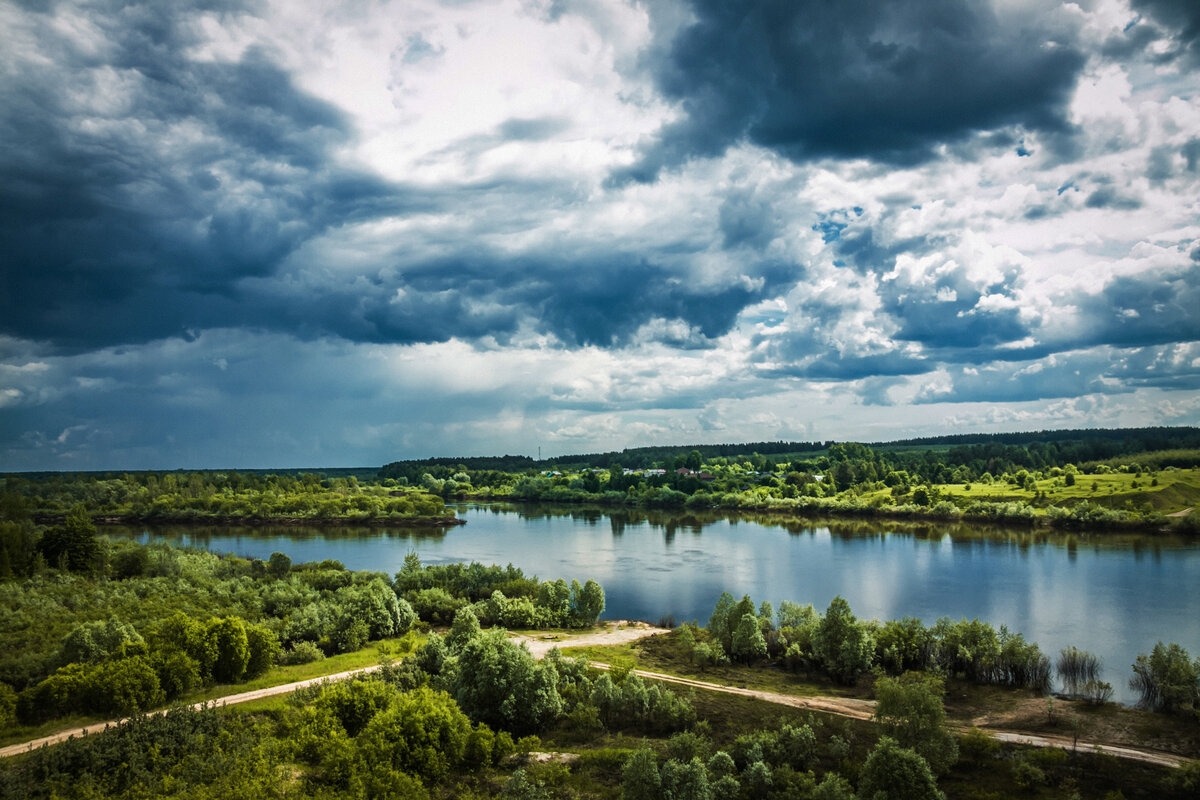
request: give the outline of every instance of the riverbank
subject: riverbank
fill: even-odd
[[[1178,513],[1165,516],[1120,519],[1082,516],[1052,516],[1038,513],[1034,507],[1023,504],[999,504],[989,513],[971,513],[952,508],[921,508],[909,506],[881,506],[841,501],[801,502],[785,499],[773,499],[763,503],[739,503],[734,505],[685,503],[677,505],[646,504],[610,500],[601,494],[572,498],[537,499],[510,495],[480,494],[462,494],[445,498],[449,502],[464,502],[481,504],[500,503],[592,507],[606,511],[635,510],[640,511],[707,512],[789,515],[798,520],[812,519],[854,521],[872,520],[905,523],[964,523],[1018,527],[1036,530],[1069,532],[1082,529],[1120,533],[1146,533],[1200,536],[1200,525],[1189,519],[1190,513]]]
[[[369,517],[347,516],[332,517],[207,515],[99,515],[90,517],[94,525],[112,526],[125,525],[187,525],[229,527],[268,527],[272,526],[295,527],[337,527],[358,526],[381,527],[449,527],[466,524],[466,521],[456,516],[373,516]],[[35,515],[32,520],[38,525],[61,525],[65,523],[66,515]]]

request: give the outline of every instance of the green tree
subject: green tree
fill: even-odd
[[[751,612],[743,615],[734,632],[732,638],[731,657],[746,663],[763,658],[767,655],[767,644],[756,617]]]
[[[887,735],[893,737],[901,746],[910,748],[922,756],[936,774],[945,774],[957,759],[958,754],[957,741],[945,727],[946,716],[943,703],[944,687],[941,678],[921,673],[907,673],[899,678],[881,677],[875,685],[877,701],[875,717]]]
[[[508,640],[502,630],[494,629],[468,641],[460,650],[453,680],[453,695],[464,711],[472,718],[494,727],[499,727],[519,733],[534,731],[557,718],[562,711],[563,701],[557,689],[557,673],[552,666],[535,661],[527,648],[521,647]]]
[[[88,573],[105,571],[105,552],[97,538],[96,529],[84,505],[80,503],[72,507],[61,526],[52,527],[43,533],[38,546],[49,565],[62,567],[71,571]]]
[[[1185,711],[1194,707],[1200,699],[1200,659],[1193,662],[1186,650],[1176,643],[1166,645],[1160,640],[1149,655],[1139,654],[1133,666],[1134,676],[1130,681],[1129,686],[1141,694],[1141,703],[1150,708],[1163,711]]]
[[[735,605],[733,595],[726,591],[720,595],[709,621],[708,628],[713,642],[721,646],[723,651],[727,653],[731,644],[732,634],[730,627],[730,615]]]
[[[858,795],[863,800],[944,800],[944,796],[937,788],[934,776],[925,760],[913,750],[902,747],[893,739],[884,735],[862,765]]]
[[[835,596],[813,635],[813,648],[818,661],[830,676],[846,684],[853,683],[860,674],[870,669],[873,660],[874,642],[870,635],[856,620],[847,601],[840,596]]]
[[[216,682],[229,683],[240,681],[245,675],[250,658],[250,650],[244,622],[240,617],[213,618],[206,626],[206,634],[215,653],[215,659],[212,665],[212,677]]]
[[[274,578],[278,580],[286,578],[290,572],[292,563],[290,558],[286,554],[279,552],[272,552],[269,558],[268,565],[268,573]]]
[[[704,765],[699,758],[693,758],[689,761],[683,762],[672,759],[667,761],[660,771],[663,800],[711,800],[712,795],[707,773]]]
[[[571,581],[571,602],[573,624],[578,627],[589,627],[595,624],[605,607],[605,595],[601,585],[589,578],[581,588],[577,581]]]
[[[248,679],[265,673],[274,663],[281,650],[281,646],[278,638],[274,632],[264,626],[256,624],[246,624],[246,630],[247,642],[249,653],[244,677]]]
[[[384,763],[396,771],[417,776],[430,783],[438,783],[464,762],[467,743],[472,731],[470,722],[448,694],[424,686],[413,691],[400,693],[392,703],[369,720],[356,740],[359,759],[368,764]]]
[[[59,663],[95,663],[120,654],[132,645],[144,645],[143,637],[130,625],[122,622],[114,616],[105,621],[85,622],[75,626],[63,641],[59,651]]]
[[[661,796],[661,779],[654,750],[644,747],[634,752],[627,760],[622,770],[622,800],[659,800]]]
[[[448,648],[453,651],[458,651],[470,641],[481,634],[481,627],[477,616],[470,607],[464,607],[458,611],[454,618],[453,624],[445,640]]]

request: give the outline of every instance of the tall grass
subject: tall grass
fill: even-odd
[[[1089,652],[1071,646],[1060,651],[1056,664],[1056,670],[1063,683],[1065,693],[1074,696],[1079,696],[1087,684],[1099,682],[1101,663],[1098,657]]]

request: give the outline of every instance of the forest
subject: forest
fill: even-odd
[[[1200,428],[1149,428],[954,437],[875,445],[851,442],[781,443],[639,449],[535,463],[521,457],[478,460],[433,459],[385,464],[379,478],[451,499],[498,499],[666,508],[710,508],[830,516],[886,516],[902,518],[959,519],[1064,527],[1163,527],[1169,524],[1194,533],[1199,517],[1167,517],[1200,503]]]

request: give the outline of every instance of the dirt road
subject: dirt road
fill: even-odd
[[[875,701],[822,696],[803,697],[749,689],[643,670],[633,670],[643,678],[703,690],[744,696],[780,705],[811,710],[859,720],[869,720],[874,716]],[[1113,756],[1168,767],[1177,767],[1195,760],[1168,753],[1145,749],[1080,740],[1076,744],[1071,738],[1030,734],[1024,732],[984,728],[984,732],[1002,742],[1104,753]],[[554,647],[578,647],[623,644],[668,631],[645,624],[616,621],[607,623],[603,630],[577,635],[514,635],[514,639],[527,645],[535,657],[542,658]],[[335,681],[379,670],[378,665],[302,681],[223,697],[209,702],[219,706],[231,705],[288,693],[326,681]],[[124,720],[114,720],[60,732],[32,741],[0,748],[0,759],[64,741],[75,736],[99,732]],[[598,662],[590,662],[596,669],[609,670],[611,665]],[[953,729],[960,734],[970,729],[962,727]],[[192,707],[201,708],[206,704],[200,703]]]
[[[537,658],[542,658],[554,647],[568,643],[574,646],[585,646],[621,644],[668,631],[643,623],[620,620],[607,622],[602,630],[576,635],[565,634],[529,635],[513,636],[516,640],[525,643]],[[326,681],[335,681],[379,670],[377,665],[301,681],[227,696],[208,702],[213,705],[222,706],[238,704],[289,693]],[[54,745],[74,737],[100,732],[125,720],[120,718],[62,731],[30,741],[0,748],[0,758],[9,757],[45,746]],[[206,703],[197,703],[192,708],[202,708]],[[146,716],[165,713],[161,711],[151,712]]]
[[[745,696],[780,705],[811,710],[861,720],[871,720],[874,714],[875,701],[821,696],[802,697],[712,683],[642,670],[633,670],[639,677],[704,690]],[[1177,767],[1195,760],[1178,755],[1146,749],[1082,740],[1076,742],[1070,737],[1049,736],[1009,730],[981,728],[984,733],[1001,742],[1024,744],[1037,747],[1095,752],[1167,767]],[[955,733],[964,734],[970,731],[969,727],[951,727]],[[609,669],[609,665],[591,661],[591,666],[604,670]]]

